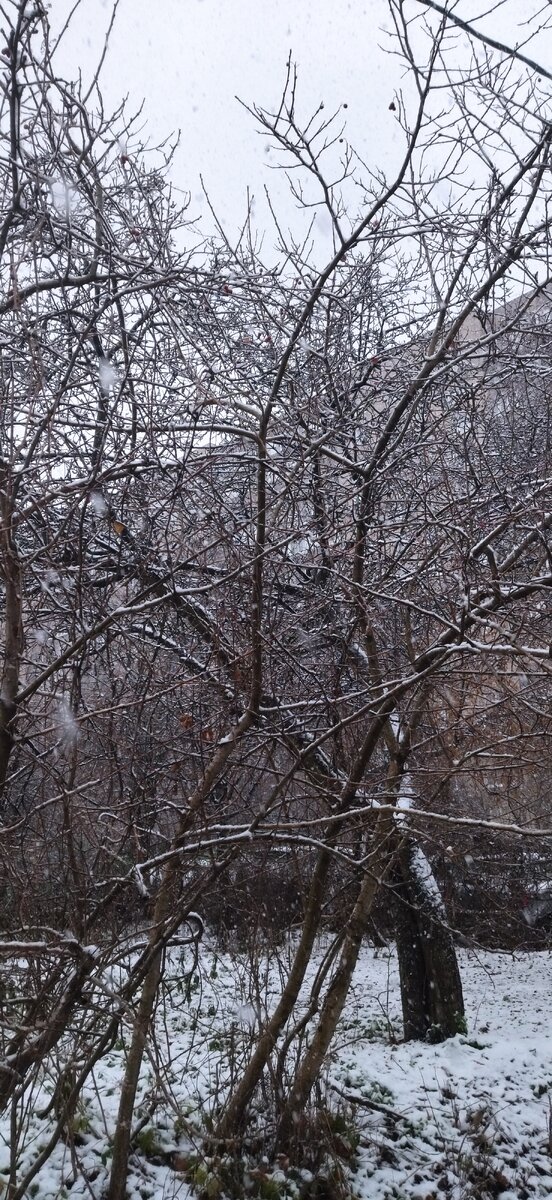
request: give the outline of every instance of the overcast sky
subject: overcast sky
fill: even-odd
[[[399,63],[384,50],[391,49],[387,0],[121,0],[102,77],[107,106],[113,106],[128,94],[132,110],[144,102],[144,131],[154,143],[179,130],[182,136],[173,171],[174,184],[191,194],[190,212],[195,216],[206,211],[199,178],[201,174],[217,213],[231,236],[245,216],[248,185],[256,199],[256,221],[262,228],[267,222],[262,190],[269,185],[286,222],[292,226],[295,212],[268,166],[274,156],[267,149],[267,138],[256,132],[255,123],[234,98],[268,107],[278,104],[290,51],[299,69],[299,109],[308,114],[323,100],[328,110],[346,102],[347,136],[369,165],[391,168],[403,144],[389,103],[401,81]],[[550,0],[470,0],[457,0],[455,11],[467,19],[488,11],[480,26],[508,43],[520,43],[533,31],[534,35],[525,52],[552,68],[552,33],[534,33],[552,11]],[[88,75],[96,63],[112,8],[112,0],[82,0],[63,49],[63,72],[73,76],[79,68]],[[71,5],[69,0],[53,0],[51,15],[56,22]],[[412,14],[422,7],[417,0],[406,0]],[[526,21],[541,11],[531,27]]]

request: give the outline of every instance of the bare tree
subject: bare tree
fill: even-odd
[[[98,924],[121,886],[115,882],[135,829],[127,790],[112,805],[110,827],[104,823],[118,785],[113,712],[136,714],[136,693],[122,679],[131,649],[131,618],[156,605],[157,576],[144,578],[142,563],[147,557],[147,525],[137,547],[126,530],[126,510],[140,504],[140,479],[151,470],[157,416],[152,409],[152,388],[171,372],[166,340],[178,281],[178,310],[198,286],[191,251],[179,249],[187,219],[173,204],[166,178],[171,153],[153,151],[149,161],[123,111],[105,116],[96,84],[88,93],[57,78],[51,54],[48,23],[42,5],[12,4],[2,71],[2,261],[3,279],[1,367],[3,384],[1,469],[3,616],[4,629],[0,718],[0,785],[3,807],[3,928],[28,930],[41,983],[34,1004],[22,1006],[30,1020],[27,1033],[20,1026],[18,1010],[9,1015],[5,1031],[1,1090],[4,1103],[66,1030],[86,980],[97,968],[78,940]],[[60,945],[56,928],[72,929],[75,943]],[[143,678],[152,683],[150,663]],[[137,724],[125,734],[133,740]]]
[[[251,110],[292,175],[295,196],[307,207],[323,206],[334,234],[328,262],[278,229],[279,263],[265,262],[249,222],[235,245],[222,234],[202,246],[169,194],[170,153],[146,154],[123,111],[106,120],[97,89],[88,95],[56,78],[41,6],[13,5],[3,97],[3,266],[7,298],[0,308],[4,394],[1,473],[4,646],[0,747],[3,814],[3,929],[40,984],[4,1013],[0,1100],[17,1099],[64,1034],[73,1038],[72,1102],[124,1019],[130,1039],[113,1147],[109,1200],[124,1196],[139,1078],[162,985],[166,948],[181,939],[199,953],[202,905],[231,870],[249,871],[258,847],[268,862],[295,855],[302,913],[295,954],[275,1009],[265,1013],[251,1055],[219,1115],[216,1140],[241,1138],[260,1082],[269,1073],[274,1095],[266,1126],[278,1149],[293,1149],[297,1112],[308,1103],[345,1004],[362,942],[379,897],[389,895],[400,962],[405,1036],[445,1038],[463,1026],[463,1000],[449,911],[442,905],[432,863],[464,823],[506,824],[504,809],[475,811],[492,771],[522,779],[551,734],[544,703],[549,694],[550,470],[546,349],[550,319],[548,258],[550,131],[540,85],[489,59],[454,73],[446,26],[412,25],[407,4],[391,0],[397,43],[409,69],[412,96],[392,102],[405,152],[392,180],[358,160],[344,138],[341,113],[302,118],[293,66],[276,111]],[[328,910],[341,904],[336,942],[303,1012],[300,993]],[[130,953],[129,967],[100,1014],[96,1002],[104,967]],[[34,52],[34,31],[44,37],[45,54]]]

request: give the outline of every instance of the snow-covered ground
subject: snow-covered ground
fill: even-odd
[[[438,1046],[401,1042],[398,977],[395,954],[364,948],[349,1001],[326,1070],[328,1093],[347,1121],[354,1112],[359,1139],[355,1155],[342,1163],[351,1196],[375,1200],[422,1200],[500,1197],[509,1200],[552,1196],[552,1101],[551,952],[510,954],[460,952],[470,1032]],[[203,950],[201,971],[186,979],[186,962],[172,955],[169,988],[157,1014],[155,1034],[144,1069],[136,1121],[139,1126],[128,1185],[129,1200],[191,1198],[190,1176],[205,1187],[200,1126],[204,1131],[231,1082],[236,1079],[254,1041],[259,1011],[272,1004],[278,989],[278,963],[261,964],[258,992],[251,994],[248,965],[243,957]],[[124,1045],[118,1042],[97,1066],[72,1123],[74,1137],[60,1143],[27,1188],[30,1197],[102,1197],[110,1166],[110,1146],[124,1063]],[[53,1127],[53,1112],[44,1115],[61,1064],[53,1064],[22,1103],[16,1177],[20,1182],[46,1143]],[[308,1173],[293,1172],[282,1162],[275,1171],[263,1161],[245,1194],[308,1197]],[[10,1113],[0,1123],[0,1191],[10,1168]]]
[[[519,955],[460,952],[469,1032],[439,1045],[393,1043],[371,1036],[370,1019],[376,997],[385,1006],[387,993],[386,964],[367,949],[357,973],[355,995],[343,1024],[343,1041],[348,1028],[357,1039],[337,1050],[330,1074],[341,1082],[343,1091],[379,1099],[401,1116],[397,1121],[370,1116],[367,1121],[356,1180],[358,1195],[385,1200],[389,1197],[480,1197],[500,1195],[506,1200],[552,1195],[552,1129],[550,1125],[552,1093],[551,954],[547,952]],[[396,963],[389,961],[389,988],[394,998],[398,995]],[[395,998],[391,1010],[394,1018],[398,1008]]]

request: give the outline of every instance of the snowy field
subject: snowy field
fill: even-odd
[[[442,1045],[401,1044],[398,979],[395,955],[365,947],[359,963],[350,999],[327,1068],[325,1081],[344,1130],[354,1130],[354,1153],[344,1153],[339,1168],[351,1197],[394,1200],[501,1196],[505,1200],[552,1196],[552,1102],[551,953],[504,954],[460,952],[469,1031]],[[201,1193],[216,1198],[226,1194],[204,1165],[202,1136],[230,1084],[238,1076],[255,1037],[257,1013],[273,1003],[283,962],[259,963],[259,987],[254,998],[250,995],[248,963],[242,958],[203,949],[200,969],[187,981],[185,964],[172,955],[167,996],[159,1010],[142,1081],[128,1191],[131,1200],[186,1200]],[[110,1166],[110,1144],[123,1070],[124,1046],[119,1042],[98,1065],[72,1121],[70,1136],[59,1144],[28,1186],[30,1197],[102,1197]],[[25,1098],[18,1116],[17,1181],[21,1181],[48,1141],[55,1116],[47,1111],[61,1063],[56,1061]],[[309,1171],[293,1170],[286,1161],[273,1165],[259,1157],[250,1177],[245,1174],[244,1196],[309,1197]],[[10,1113],[0,1126],[0,1191],[8,1180],[10,1153]]]

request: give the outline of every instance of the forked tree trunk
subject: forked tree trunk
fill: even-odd
[[[329,849],[323,849],[319,856],[309,892],[300,939],[291,970],[275,1010],[259,1038],[254,1051],[242,1077],[231,1097],[216,1130],[217,1139],[224,1140],[234,1136],[242,1129],[249,1104],[258,1085],[280,1035],[294,1008],[310,961],[317,932],[319,928],[324,892],[332,857]]]
[[[327,880],[332,859],[332,848],[340,830],[340,823],[332,824],[325,847],[320,852],[309,893],[301,936],[292,968],[278,1005],[260,1037],[242,1078],[230,1098],[216,1131],[216,1137],[221,1140],[236,1136],[242,1130],[247,1109],[280,1035],[295,1006],[311,956],[315,939],[320,923],[325,884]],[[356,790],[388,719],[391,705],[385,702],[369,727],[356,762],[340,798],[340,807],[343,812],[355,795]]]
[[[428,861],[413,838],[407,835],[403,840],[395,870],[396,883],[395,890],[398,898],[396,932],[405,1040],[426,1039],[441,1041],[458,1033],[465,1027],[463,991],[454,942],[446,921],[446,915],[435,878]]]
[[[366,927],[381,880],[390,868],[393,860],[390,850],[390,836],[392,832],[389,815],[385,814],[378,819],[369,869],[364,878],[352,913],[347,923],[344,940],[339,962],[325,996],[318,1023],[311,1042],[297,1070],[291,1091],[282,1113],[277,1131],[275,1151],[286,1153],[293,1149],[298,1121],[320,1072],[324,1060],[335,1032],[346,1001]]]
[[[297,1123],[319,1074],[345,1005],[366,927],[380,883],[396,862],[412,905],[410,911],[415,920],[410,928],[412,940],[403,937],[399,952],[402,956],[401,985],[403,1000],[408,1006],[409,1036],[423,1036],[431,1032],[437,1041],[459,1032],[464,1011],[461,982],[452,938],[444,923],[437,886],[426,859],[412,838],[399,838],[391,819],[387,814],[378,820],[369,873],[365,877],[347,927],[339,963],[326,994],[315,1033],[299,1067],[279,1123],[275,1147],[278,1152],[289,1152],[293,1147]],[[403,975],[407,981],[403,992]]]

